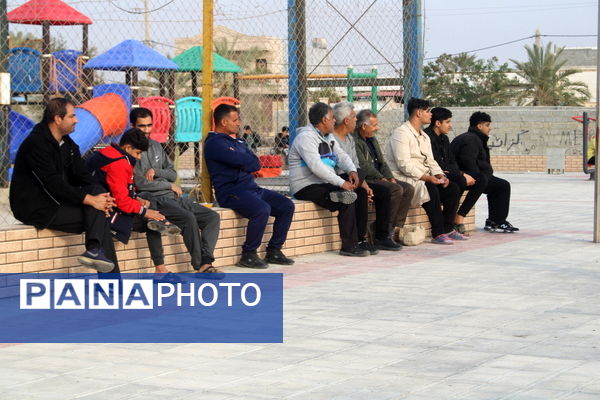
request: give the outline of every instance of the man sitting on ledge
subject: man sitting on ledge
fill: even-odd
[[[222,103],[214,111],[215,132],[209,132],[204,149],[204,154],[219,206],[230,208],[249,220],[246,233],[246,239],[242,247],[242,255],[237,265],[241,267],[262,269],[268,267],[267,263],[289,265],[294,264],[293,260],[285,256],[281,250],[285,242],[293,218],[294,204],[290,199],[276,192],[259,187],[256,183],[252,174],[260,169],[260,161],[243,140],[235,138],[240,126],[240,118],[238,108]],[[267,252],[265,260],[260,259],[256,251],[260,245],[269,217],[274,215],[273,234],[267,246]]]
[[[369,255],[369,251],[358,246],[358,236],[355,203],[357,196],[356,190],[359,186],[359,178],[356,167],[349,156],[337,143],[331,134],[334,128],[334,117],[333,110],[329,105],[317,102],[309,110],[309,125],[299,129],[289,153],[290,189],[296,199],[311,201],[318,205],[331,211],[338,211],[338,222],[342,245],[339,255],[364,257]],[[347,174],[347,181],[336,174],[336,167],[343,173]]]
[[[114,199],[96,181],[89,172],[82,161],[78,145],[69,137],[77,122],[74,105],[71,101],[61,98],[54,98],[48,102],[44,111],[42,122],[38,123],[21,145],[17,153],[9,196],[11,208],[15,218],[28,225],[32,225],[39,229],[51,229],[71,233],[85,233],[85,243],[86,251],[77,258],[84,265],[92,267],[101,272],[119,272],[118,264],[110,229],[110,221],[107,216],[114,206]]]

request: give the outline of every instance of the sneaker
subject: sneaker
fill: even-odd
[[[294,260],[290,258],[285,256],[281,250],[277,249],[268,249],[266,254],[265,261],[270,264],[290,265],[294,264]]]
[[[150,220],[147,224],[147,228],[154,231],[160,232],[161,234],[176,235],[181,233],[181,229],[177,226],[173,224],[162,221]]]
[[[366,240],[364,240],[358,243],[358,247],[369,252],[370,255],[374,255],[378,254],[379,251],[378,250],[375,246]]]
[[[519,229],[514,227],[509,223],[507,222],[498,225],[493,221],[486,219],[486,224],[484,228],[484,230],[489,232],[496,233],[513,233]]]
[[[91,267],[102,273],[107,273],[113,270],[115,266],[114,263],[105,256],[103,249],[99,248],[100,249],[87,250],[77,258],[80,263],[85,266]]]
[[[374,244],[377,249],[387,251],[399,251],[402,249],[402,245],[396,242],[389,238],[382,240],[375,240]]]
[[[448,245],[452,245],[454,244],[452,240],[445,234],[440,234],[431,240],[431,243],[435,244]]]
[[[268,264],[258,256],[256,252],[243,253],[240,259],[236,265],[240,267],[256,269],[264,269],[268,268]]]
[[[507,221],[504,222],[504,223],[499,226],[499,228],[506,230],[511,230],[509,231],[515,232],[519,231],[519,228],[515,227]]]
[[[352,257],[366,257],[369,255],[369,251],[363,249],[357,245],[350,249],[344,249],[342,248],[339,252],[340,255]]]
[[[453,231],[447,234],[446,234],[450,239],[455,240],[468,240],[469,238],[465,235],[462,234],[455,230],[453,230]]]
[[[331,200],[331,201],[344,204],[351,204],[355,202],[357,198],[357,194],[353,191],[341,190],[336,190],[338,191],[334,191],[330,192],[329,196]]]

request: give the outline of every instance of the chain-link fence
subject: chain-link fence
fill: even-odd
[[[202,111],[219,102],[239,104],[243,129],[239,134],[259,156],[265,167],[263,176],[285,175],[285,158],[288,142],[286,127],[305,123],[306,119],[295,120],[295,115],[306,115],[307,108],[315,101],[333,103],[343,100],[353,101],[357,109],[367,108],[379,112],[383,132],[389,131],[404,119],[401,101],[403,95],[402,72],[406,66],[403,61],[403,4],[393,0],[215,0],[213,40],[214,101],[212,105],[202,104],[201,89],[203,37],[202,32],[202,2],[197,0],[41,0],[19,1],[9,0],[7,11],[9,35],[0,37],[0,43],[5,49],[4,68],[10,75],[10,105],[3,114],[6,124],[0,133],[0,175],[2,183],[0,199],[0,224],[14,224],[7,200],[11,168],[18,146],[40,119],[45,101],[56,96],[69,97],[77,103],[76,113],[79,121],[71,136],[85,153],[114,141],[129,126],[128,114],[132,107],[148,107],[155,113],[152,138],[164,144],[175,158],[180,176],[193,182],[200,166]],[[287,62],[296,66],[306,64],[305,76],[298,76]],[[299,77],[307,91],[295,90]],[[303,30],[292,17],[300,15]],[[289,10],[291,4],[304,9],[300,9]]]

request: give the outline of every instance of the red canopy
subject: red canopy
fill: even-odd
[[[9,12],[7,15],[9,22],[16,23],[36,25],[42,25],[45,21],[52,25],[87,25],[92,24],[92,20],[85,15],[60,0],[31,0]]]

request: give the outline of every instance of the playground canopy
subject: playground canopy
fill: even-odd
[[[83,68],[102,70],[125,71],[133,69],[144,70],[175,70],[178,68],[177,64],[167,58],[139,41],[135,40],[125,40],[103,53],[95,57],[85,64]]]
[[[9,22],[22,24],[39,25],[46,23],[50,25],[87,25],[92,24],[92,20],[85,15],[60,0],[31,0],[26,3],[14,9],[7,14],[7,18]]]
[[[203,50],[202,46],[194,46],[182,53],[172,59],[178,66],[178,71],[187,72],[202,71],[202,54]],[[218,72],[224,72],[237,73],[242,71],[241,67],[229,60],[214,52],[213,53],[213,71]]]

